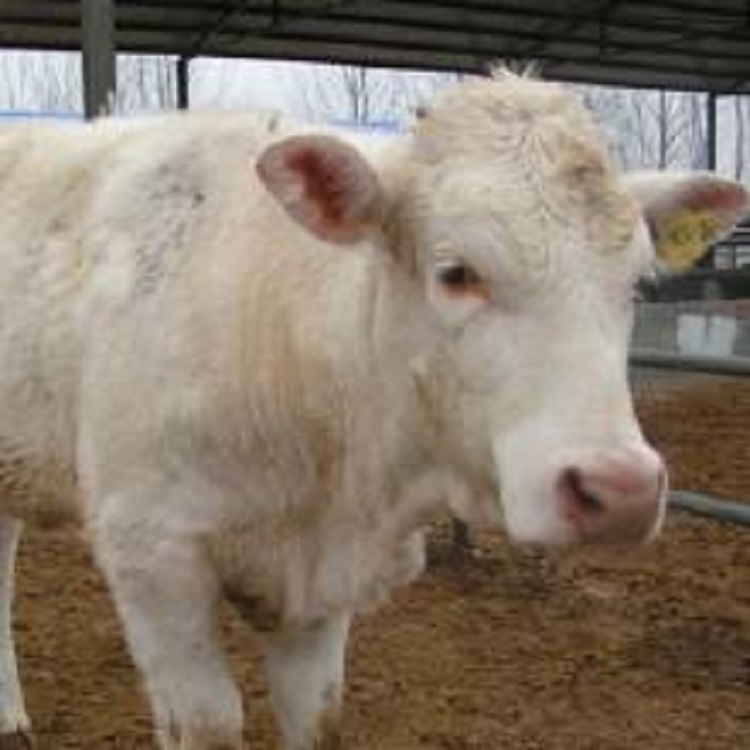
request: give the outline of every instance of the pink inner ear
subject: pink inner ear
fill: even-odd
[[[337,163],[335,156],[325,154],[321,149],[310,146],[299,146],[290,150],[286,155],[286,167],[300,176],[305,192],[305,200],[316,207],[318,214],[317,218],[321,225],[320,229],[324,231],[335,231],[350,223],[355,217],[347,217],[347,184],[345,164]]]
[[[351,244],[363,239],[381,224],[385,203],[378,176],[355,148],[333,137],[318,135],[293,136],[269,147],[258,161],[257,170],[259,177],[292,218],[320,239],[337,244]]]
[[[687,208],[696,210],[705,209],[718,213],[729,212],[727,213],[741,212],[747,208],[747,194],[737,185],[708,182],[693,186],[686,197],[685,201]]]

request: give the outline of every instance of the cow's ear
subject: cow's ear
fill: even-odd
[[[374,233],[382,224],[384,212],[384,198],[381,184],[375,172],[355,149],[337,138],[318,135],[304,135],[291,137],[270,146],[262,154],[257,163],[257,171],[261,180],[270,192],[296,221],[318,238],[337,244],[355,243]]]
[[[651,172],[637,172],[625,176],[628,186],[642,205],[653,240],[657,256],[666,267],[675,270],[686,269],[702,258],[712,244],[731,232],[735,225],[750,213],[750,192],[739,183],[707,173]]]

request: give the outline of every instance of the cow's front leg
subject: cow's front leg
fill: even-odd
[[[286,750],[338,750],[342,747],[340,721],[346,646],[351,618],[348,613],[331,616],[311,627],[261,635],[267,673],[275,712],[284,738]]]
[[[239,750],[242,746],[242,712],[240,695],[229,673],[217,632],[217,608],[219,593],[215,572],[199,543],[191,538],[172,535],[163,529],[149,528],[149,521],[122,523],[109,521],[96,523],[94,538],[99,562],[106,575],[123,624],[132,655],[144,679],[154,712],[158,740],[162,750]]]
[[[3,515],[0,519],[0,750],[18,750],[32,746],[29,721],[24,706],[23,695],[18,676],[16,658],[12,628],[12,609],[16,552],[22,529],[21,521]]]

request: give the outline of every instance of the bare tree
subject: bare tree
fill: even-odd
[[[369,125],[392,117],[395,107],[394,90],[391,79],[384,71],[358,66],[314,66],[302,72],[298,86],[298,95],[303,115],[313,121],[340,121],[358,125]]]
[[[165,56],[121,56],[118,60],[117,74],[118,78],[115,108],[117,112],[124,113],[144,111],[172,109],[176,107],[176,71],[174,58]]]
[[[288,66],[283,72],[272,66],[254,62],[243,77],[241,64],[214,63],[209,70],[195,70],[195,88],[204,104],[276,107],[292,110],[311,120],[364,125],[401,122],[419,107],[430,103],[438,89],[457,83],[465,76],[458,73],[412,72],[344,66]],[[704,94],[648,91],[588,86],[581,88],[582,98],[603,124],[620,162],[626,167],[668,167],[701,168],[706,166],[707,136]],[[0,109],[80,114],[82,107],[81,55],[72,53],[4,52],[0,54]],[[163,56],[121,56],[118,62],[118,91],[115,111],[122,113],[175,108],[176,104],[175,59]],[[720,168],[738,179],[747,179],[750,172],[750,99],[746,97],[723,97],[719,110]]]
[[[466,76],[460,73],[444,72],[421,72],[346,66],[315,66],[302,72],[297,81],[298,98],[303,116],[314,121],[343,122],[355,125],[371,125],[382,122],[396,122],[410,116],[416,109],[429,103],[439,89],[456,83]]]
[[[470,77],[468,74],[448,71],[438,72],[408,73],[393,71],[393,84],[398,104],[398,111],[400,115],[408,115],[424,107],[428,107],[439,90],[453,86]]]
[[[657,166],[664,168],[675,166],[694,168],[706,167],[707,161],[707,142],[705,97],[696,93],[682,93],[661,91],[659,95],[658,125],[660,134],[660,148]],[[664,138],[662,151],[662,133]]]
[[[25,110],[51,112],[80,112],[82,103],[82,90],[80,56],[72,54],[36,54],[24,52],[5,52],[0,57],[0,107],[10,110]]]
[[[705,111],[705,95],[697,93],[616,89],[601,87],[584,87],[584,102],[592,108],[609,133],[620,161],[628,168],[639,167],[669,168],[673,167],[692,168],[706,167],[707,135]]]
[[[579,86],[578,90],[584,105],[593,112],[603,128],[610,145],[620,162],[625,165],[638,161],[638,156],[633,154],[633,144],[629,142],[625,135],[628,130],[628,118],[634,114],[628,109],[629,99],[626,90],[609,88],[598,86]]]
[[[5,53],[0,58],[0,107],[11,110],[27,110],[49,113],[82,112],[82,70],[80,54]],[[146,110],[159,110],[175,106],[175,76],[173,60],[166,57],[121,56],[118,60],[118,87],[115,105],[116,112],[123,113]]]
[[[705,141],[700,135],[703,130],[702,117],[695,118],[695,107],[688,95],[661,89],[655,93],[641,93],[645,103],[646,117],[643,123],[644,127],[650,131],[651,150],[644,165],[664,169],[676,166],[691,166],[696,161],[704,161]]]

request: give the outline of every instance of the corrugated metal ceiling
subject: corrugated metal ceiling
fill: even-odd
[[[568,2],[541,0],[116,0],[116,40],[120,51],[177,55],[317,60],[376,65],[473,71],[485,68],[489,60],[539,60],[546,75],[562,79],[631,85],[713,90],[721,92],[750,92],[750,0],[572,0]],[[0,46],[17,48],[74,49],[80,48],[80,0],[0,0]]]

